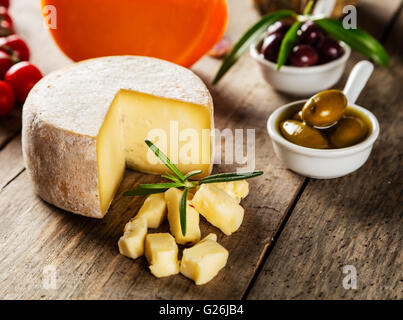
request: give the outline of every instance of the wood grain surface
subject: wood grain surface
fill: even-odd
[[[139,184],[158,181],[157,177],[128,170],[107,216],[101,220],[86,218],[68,213],[47,204],[35,195],[23,165],[20,146],[20,110],[0,121],[0,299],[180,299],[353,298],[402,298],[402,219],[401,150],[401,134],[398,129],[402,119],[400,106],[403,69],[401,58],[402,48],[393,45],[402,29],[401,16],[393,23],[402,1],[377,1],[361,0],[359,10],[365,17],[358,20],[381,38],[384,33],[393,57],[393,69],[377,69],[358,103],[372,110],[381,121],[381,136],[368,163],[357,172],[344,178],[324,181],[306,179],[287,170],[275,156],[266,129],[266,119],[276,107],[293,100],[274,91],[262,78],[255,62],[246,54],[216,87],[210,87],[215,104],[215,122],[218,129],[256,129],[256,169],[265,170],[265,175],[251,181],[251,193],[242,203],[245,208],[245,219],[239,231],[228,238],[205,221],[201,221],[202,235],[212,232],[218,233],[218,240],[231,252],[227,266],[213,281],[203,286],[197,286],[181,275],[156,280],[150,273],[145,258],[131,260],[119,254],[117,244],[125,224],[137,211],[144,199],[121,197],[122,192]],[[45,74],[71,63],[55,46],[41,22],[38,1],[13,0],[11,10],[18,31],[27,41],[31,48],[33,61]],[[227,35],[234,42],[258,17],[251,0],[228,0],[230,17]],[[217,60],[205,57],[192,68],[208,86],[220,64]],[[348,292],[342,288],[343,275],[340,268],[348,263],[358,269],[358,290]],[[44,267],[53,265],[57,271],[57,289],[44,289],[42,284]],[[214,172],[233,171],[237,166],[217,165]],[[349,65],[349,69],[359,58],[355,55]],[[166,222],[160,230],[168,230]]]

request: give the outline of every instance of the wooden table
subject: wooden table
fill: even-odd
[[[266,129],[266,120],[274,109],[293,99],[276,92],[263,80],[254,61],[246,54],[218,85],[211,90],[215,103],[215,120],[217,128],[256,128],[256,166],[266,174],[251,182],[251,193],[243,202],[246,212],[243,224],[239,231],[228,238],[202,220],[202,234],[212,231],[219,235],[219,241],[231,252],[227,266],[209,285],[197,286],[181,275],[156,280],[149,272],[147,264],[143,258],[133,261],[119,254],[117,244],[125,223],[135,214],[143,200],[139,198],[123,198],[120,193],[140,183],[156,181],[156,177],[128,171],[109,213],[103,220],[85,218],[64,212],[45,203],[34,194],[21,157],[20,128],[20,109],[0,121],[0,299],[282,299],[403,299],[402,147],[403,93],[403,21],[402,0],[361,0],[358,9],[358,23],[369,30],[384,43],[391,56],[390,69],[377,68],[357,103],[368,108],[379,118],[381,133],[368,162],[356,172],[345,177],[331,180],[318,180],[305,178],[287,170],[275,156]],[[46,73],[70,63],[55,47],[41,23],[38,1],[26,0],[12,0],[12,11],[18,32],[27,40],[32,50],[33,61]],[[249,0],[228,0],[230,17],[227,36],[234,41],[258,17]],[[205,56],[193,69],[209,85],[221,62]],[[353,265],[357,272],[357,290],[346,290],[343,286],[343,266]],[[45,289],[42,284],[44,268],[50,264],[57,270],[57,289]],[[351,70],[352,65],[363,58],[353,53],[346,72]],[[215,173],[235,169],[222,165],[215,167]],[[342,87],[344,78],[337,87]]]

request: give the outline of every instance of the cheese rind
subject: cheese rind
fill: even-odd
[[[134,219],[139,219],[137,218],[143,217],[147,219],[147,223],[149,228],[159,228],[162,223],[166,218],[167,206],[164,193],[160,193],[158,194],[152,194],[147,197]]]
[[[184,250],[180,266],[180,273],[189,278],[195,281],[196,285],[201,285],[206,283],[213,279],[218,273],[226,265],[229,254],[225,248],[216,242],[217,238],[215,234],[210,234],[192,247]]]
[[[36,193],[44,200],[65,210],[90,217],[101,218],[105,215],[118,188],[123,174],[124,162],[133,168],[153,173],[163,173],[161,164],[151,165],[148,170],[136,165],[136,159],[144,159],[145,144],[137,147],[134,140],[126,141],[128,136],[136,136],[137,132],[125,132],[125,124],[132,121],[131,116],[141,117],[140,97],[145,97],[161,106],[157,115],[155,109],[153,116],[161,121],[177,120],[181,129],[190,126],[198,132],[204,129],[213,130],[213,106],[211,96],[202,81],[189,70],[167,62],[152,58],[128,56],[100,58],[84,61],[48,75],[38,82],[31,91],[24,105],[22,137],[23,155],[28,174],[33,182]],[[203,169],[203,175],[208,175],[212,166],[211,162],[203,164],[183,164],[180,169],[186,172],[198,167]],[[172,114],[185,113],[184,121],[176,116],[168,118],[161,115],[170,113],[161,101],[169,102]],[[211,161],[211,142],[199,147],[203,154],[208,148]],[[138,111],[130,114],[128,102]],[[194,119],[202,117],[201,121],[196,124]],[[168,153],[169,157],[175,158],[175,154]],[[145,123],[151,119],[143,117]],[[161,122],[154,124],[160,126]]]
[[[145,240],[147,233],[147,220],[144,218],[138,218],[126,224],[125,229],[124,235],[119,239],[118,243],[119,251],[121,254],[133,259],[136,259],[144,254],[144,246]]]
[[[191,201],[197,211],[206,218],[207,221],[218,228],[227,235],[230,235],[239,228],[243,220],[244,210],[234,198],[221,189],[211,184],[202,184]]]
[[[195,243],[200,240],[201,234],[199,224],[199,214],[187,201],[186,212],[186,233],[187,234],[183,235],[180,221],[180,213],[179,206],[183,191],[176,188],[171,188],[165,192],[165,198],[168,208],[168,220],[171,232],[175,239],[178,244],[191,244]]]
[[[145,255],[150,265],[149,268],[153,275],[157,277],[164,277],[179,273],[178,248],[173,237],[168,233],[155,233],[146,235],[145,248]]]

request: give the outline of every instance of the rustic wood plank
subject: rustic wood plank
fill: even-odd
[[[0,163],[2,164],[0,167],[0,190],[2,189],[9,183],[19,174],[24,170],[24,166],[22,157],[21,146],[21,137],[22,136],[18,135],[8,143],[4,149],[0,153]]]
[[[6,116],[0,117],[0,150],[16,135],[17,135],[21,128],[21,108],[19,107],[15,107],[13,111],[9,114]]]
[[[218,233],[220,242],[230,251],[228,266],[209,284],[199,287],[180,275],[163,279],[156,279],[149,273],[147,264],[143,258],[134,261],[121,256],[117,249],[117,242],[128,219],[135,214],[143,200],[139,198],[121,198],[121,192],[141,183],[157,181],[156,177],[128,171],[108,215],[100,221],[72,215],[47,204],[34,195],[26,173],[22,172],[0,192],[0,233],[4,241],[0,242],[0,249],[4,254],[0,259],[0,298],[19,298],[23,299],[42,298],[68,298],[81,299],[110,298],[135,299],[204,298],[237,299],[243,296],[267,247],[276,233],[304,179],[286,170],[275,157],[266,130],[266,120],[273,109],[291,100],[274,92],[260,77],[258,67],[250,57],[245,56],[212,92],[215,103],[216,128],[256,128],[256,167],[267,173],[252,182],[250,196],[243,202],[246,212],[244,222],[240,230],[229,238],[202,220],[201,227],[203,235],[212,231]],[[228,37],[234,40],[252,23],[258,18],[249,1],[231,1]],[[211,58],[206,57],[193,68],[206,82],[210,82],[220,62]],[[57,268],[57,290],[46,290],[42,288],[42,269],[50,263]],[[36,63],[46,65],[46,56],[41,54],[41,45],[32,43],[33,50],[38,50]],[[215,168],[216,172],[234,170],[236,166],[220,165]],[[43,31],[21,26],[29,39],[29,33]],[[25,11],[26,25],[36,15]],[[166,223],[161,230],[168,230]],[[28,0],[14,0],[21,3]],[[15,166],[22,169],[20,164]]]
[[[381,133],[369,160],[360,170],[348,176],[332,180],[310,180],[266,262],[253,287],[248,298],[255,299],[403,299],[403,263],[402,248],[403,242],[402,217],[403,180],[401,142],[403,137],[400,129],[403,118],[401,103],[403,96],[401,88],[403,73],[401,31],[403,27],[403,11],[399,19],[388,37],[387,48],[391,56],[391,67],[387,69],[377,67],[358,103],[370,109],[377,116],[380,123]],[[353,265],[357,271],[357,290],[344,290],[342,268],[347,265]],[[353,59],[358,60],[356,54]]]

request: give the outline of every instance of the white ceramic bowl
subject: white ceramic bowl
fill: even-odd
[[[367,138],[363,141],[350,147],[337,149],[316,149],[299,146],[286,140],[281,134],[278,129],[279,119],[287,110],[296,109],[298,105],[304,104],[306,100],[301,100],[283,106],[274,111],[269,118],[267,124],[267,128],[273,144],[274,150],[277,156],[285,165],[289,169],[304,176],[320,179],[328,179],[340,177],[348,174],[360,168],[367,160],[371,152],[373,145],[379,134],[379,124],[376,118],[371,112],[364,108],[354,104],[348,107],[357,110],[366,116],[369,120],[372,126],[371,131]]]
[[[321,65],[306,67],[283,66],[278,72],[276,64],[265,59],[258,49],[259,43],[250,46],[250,55],[256,60],[260,67],[263,76],[270,85],[277,90],[294,96],[307,97],[331,87],[340,79],[344,71],[346,64],[351,52],[350,47],[341,42],[344,52],[342,56],[335,60]]]

